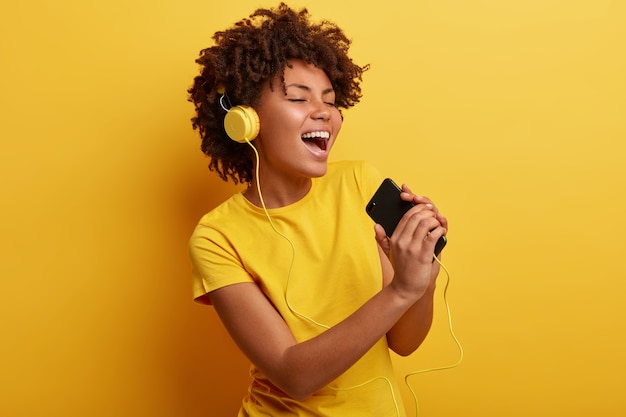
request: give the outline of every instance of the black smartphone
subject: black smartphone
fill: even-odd
[[[410,202],[402,200],[400,196],[401,190],[399,186],[390,178],[385,178],[371,199],[366,206],[366,212],[374,221],[383,227],[387,236],[391,236],[402,217],[414,204]],[[441,236],[435,247],[435,256],[439,255],[447,243],[446,236]]]

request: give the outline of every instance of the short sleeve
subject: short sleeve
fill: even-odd
[[[196,228],[189,241],[189,250],[192,267],[193,297],[196,302],[203,304],[210,304],[210,298],[205,296],[212,291],[232,284],[254,281],[245,269],[236,251],[228,240],[218,231],[201,223]]]

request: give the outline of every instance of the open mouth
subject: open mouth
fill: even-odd
[[[304,133],[306,134],[302,135],[302,139],[307,146],[312,150],[317,152],[322,151],[326,151],[327,149],[330,136],[329,132],[325,131],[316,131],[314,132]]]

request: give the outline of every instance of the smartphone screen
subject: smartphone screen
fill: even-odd
[[[402,200],[400,196],[401,190],[399,186],[390,178],[385,178],[371,199],[366,206],[366,212],[374,221],[383,227],[387,236],[390,237],[393,233],[403,215],[415,205],[410,202]],[[438,256],[443,249],[447,242],[446,237],[442,236],[438,241],[435,248],[435,255]]]

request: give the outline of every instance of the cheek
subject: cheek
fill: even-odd
[[[270,113],[264,114],[259,112],[259,120],[260,126],[259,137],[271,137],[276,136],[277,131],[279,132],[283,129],[283,124],[279,118],[274,114]]]
[[[336,113],[333,114],[332,120],[332,124],[333,132],[335,132],[335,137],[340,131],[342,126],[343,120],[341,115],[338,110],[335,110]]]
[[[282,109],[279,111],[259,111],[258,113],[260,120],[261,131],[283,131],[287,129],[299,128],[303,120],[306,116],[302,112],[297,109],[287,110]]]

